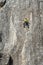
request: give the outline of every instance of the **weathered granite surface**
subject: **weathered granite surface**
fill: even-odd
[[[0,53],[3,53],[2,60],[0,60],[0,65],[6,65],[8,62],[10,54],[11,55],[13,59],[13,64],[16,65],[43,65],[43,0],[6,0],[6,4],[1,8],[0,9],[0,33],[2,33],[2,42],[0,42]],[[26,16],[27,17],[30,19],[30,26],[29,30],[23,28],[23,20]],[[3,1],[5,0],[0,0],[0,2]]]

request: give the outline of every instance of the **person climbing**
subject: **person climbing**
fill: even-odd
[[[24,22],[23,25],[25,29],[25,27],[26,25],[29,29],[29,19],[28,18],[24,18]]]

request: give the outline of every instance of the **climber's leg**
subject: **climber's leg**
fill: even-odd
[[[24,29],[26,24],[27,23],[23,23]]]
[[[29,24],[30,23],[26,22],[26,25],[29,29]]]
[[[29,22],[28,24],[28,29],[29,27]]]

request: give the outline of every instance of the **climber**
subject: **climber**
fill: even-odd
[[[29,19],[28,18],[24,18],[24,22],[23,25],[25,29],[25,27],[26,25],[29,29]]]

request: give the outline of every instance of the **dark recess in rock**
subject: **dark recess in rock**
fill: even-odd
[[[0,7],[3,7],[5,5],[6,1],[6,0],[4,2],[0,2]]]
[[[2,42],[2,33],[0,33],[0,42]]]
[[[0,61],[2,58],[3,54],[1,52],[0,55]]]
[[[13,60],[11,56],[10,55],[9,60],[7,65],[13,65]]]

